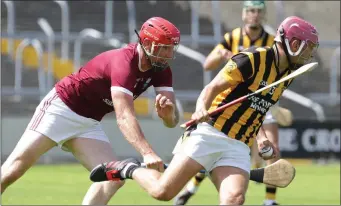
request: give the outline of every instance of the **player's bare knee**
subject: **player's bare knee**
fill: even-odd
[[[102,188],[106,191],[110,193],[114,193],[124,185],[126,183],[123,181],[108,181],[106,182],[102,182],[105,184],[102,184]]]
[[[245,194],[244,194],[241,192],[229,192],[228,194],[224,196],[225,197],[221,199],[220,204],[221,205],[243,205],[243,204],[245,200]]]

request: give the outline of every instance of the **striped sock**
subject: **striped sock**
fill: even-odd
[[[197,174],[196,176],[192,178],[190,182],[188,184],[186,188],[187,190],[188,191],[193,194],[196,193],[197,190],[200,184],[205,177],[205,175],[203,174]]]
[[[272,187],[268,186],[266,186],[266,192],[265,199],[268,200],[276,200],[276,192],[277,188]]]

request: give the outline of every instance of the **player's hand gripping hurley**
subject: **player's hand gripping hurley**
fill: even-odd
[[[260,89],[259,89],[253,93],[243,96],[228,103],[210,112],[209,113],[210,116],[220,112],[231,106],[241,102],[249,98],[250,97],[260,93],[264,91],[265,90],[269,89],[274,86],[298,76],[308,71],[310,71],[314,69],[318,66],[318,63],[316,62],[312,62],[301,67],[292,73],[285,77],[271,84]],[[179,127],[186,128],[194,124],[195,122],[195,120],[191,120],[181,125]]]

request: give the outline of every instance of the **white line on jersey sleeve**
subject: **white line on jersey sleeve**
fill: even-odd
[[[155,87],[155,91],[157,92],[161,91],[165,91],[174,92],[173,87]]]
[[[111,86],[111,91],[120,91],[132,96],[133,96],[133,93],[127,89],[122,87],[116,86]]]

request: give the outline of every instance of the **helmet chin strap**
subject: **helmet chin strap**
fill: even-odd
[[[152,69],[154,72],[158,72],[162,71],[168,67],[165,66],[161,63],[155,62],[157,63],[152,63],[151,58],[150,60],[149,55],[142,44],[141,39],[136,29],[134,30],[138,37],[138,42],[140,45],[146,57],[146,58],[149,62],[152,67]]]

